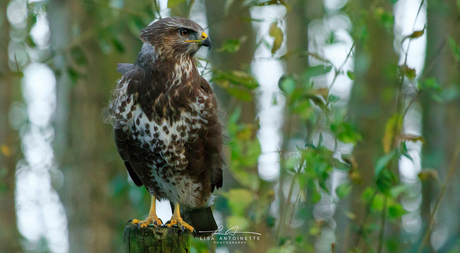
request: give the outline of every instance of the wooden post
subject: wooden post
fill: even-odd
[[[190,233],[186,231],[183,233],[179,228],[175,227],[168,228],[163,226],[158,228],[151,226],[144,228],[138,228],[137,225],[133,225],[130,220],[125,227],[123,236],[124,250],[125,253],[190,253],[191,242]]]

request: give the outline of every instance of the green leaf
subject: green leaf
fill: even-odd
[[[112,38],[112,42],[115,48],[118,52],[123,53],[125,50],[125,48],[122,42],[117,38]]]
[[[355,80],[355,76],[354,72],[350,71],[347,71],[347,75],[351,80]]]
[[[239,39],[228,39],[224,44],[218,51],[219,52],[225,52],[234,53],[238,51],[239,51],[240,47],[241,47],[241,43]]]
[[[315,203],[319,202],[321,199],[322,198],[321,193],[316,190],[315,190],[312,195],[312,202]]]
[[[421,37],[423,34],[424,36],[424,30],[419,30],[421,31],[415,31],[410,35],[405,36],[401,42],[402,43],[407,39],[413,39]]]
[[[101,36],[98,40],[98,43],[101,50],[104,54],[110,54],[112,51],[112,45],[105,38]]]
[[[456,42],[451,36],[448,40],[449,45],[454,55],[454,58],[458,61],[460,61],[460,48],[458,44]]]
[[[228,88],[225,86],[228,86],[228,82],[229,82],[236,85],[242,85],[250,89],[254,89],[258,87],[259,85],[256,79],[252,76],[245,72],[241,71],[233,70],[235,71],[222,71],[214,68],[213,73],[214,71],[213,81],[217,83],[219,85],[224,88]]]
[[[375,168],[375,174],[378,175],[390,162],[394,157],[395,159],[396,154],[395,150],[393,150],[386,155],[380,158],[377,162]]]
[[[400,114],[396,113],[388,120],[386,125],[385,130],[384,136],[382,140],[384,152],[387,153],[389,152],[391,148],[394,141],[394,136],[396,131],[400,128],[399,124],[401,124],[403,120],[400,120]]]
[[[185,0],[168,0],[167,8],[173,8],[182,3],[183,2],[185,2]]]
[[[364,202],[368,204],[370,204],[375,193],[375,189],[374,189],[371,187],[367,187],[363,192],[361,197]]]
[[[80,74],[73,68],[69,67],[67,70],[69,77],[72,83],[75,84],[77,83],[80,76]]]
[[[413,68],[411,68],[406,65],[404,66],[403,67],[405,75],[408,79],[412,79],[416,78],[416,70]]]
[[[236,88],[234,87],[230,87],[226,89],[226,90],[229,94],[238,99],[245,101],[251,101],[252,99],[252,94],[249,92],[245,90]]]
[[[228,192],[227,199],[228,199],[228,203],[234,215],[244,215],[244,213],[247,207],[252,203],[253,199],[253,194],[249,191],[245,189],[233,189]]]
[[[226,224],[228,228],[232,228],[237,226],[239,231],[240,230],[243,231],[249,227],[249,221],[246,217],[240,216],[236,216],[232,215],[226,219]]]
[[[237,106],[231,115],[229,119],[229,122],[232,123],[236,123],[238,120],[241,114],[241,106]]]
[[[279,81],[279,86],[280,90],[289,95],[293,93],[296,87],[296,81],[292,78],[283,76]]]
[[[306,71],[302,74],[302,78],[303,80],[308,82],[311,77],[319,76],[324,75],[328,73],[332,70],[332,66],[328,65],[316,65],[318,66],[309,67],[307,71]]]
[[[408,191],[409,186],[405,184],[402,184],[395,186],[391,188],[390,192],[392,197],[394,198],[398,198],[401,194],[407,191]]]
[[[384,202],[384,197],[385,199],[384,195],[380,194],[377,194],[374,199],[373,203],[372,204],[372,208],[379,211],[383,210]]]
[[[330,103],[334,103],[340,100],[340,97],[334,95],[330,95],[329,97],[329,101]]]
[[[336,188],[336,193],[338,197],[342,199],[346,197],[350,194],[352,189],[352,185],[348,184],[349,183],[344,183],[342,184]]]
[[[428,89],[432,89],[438,92],[439,92],[443,89],[441,87],[435,78],[429,78],[423,81],[418,82],[418,89],[423,90]]]
[[[81,47],[74,47],[70,52],[71,55],[76,64],[82,66],[87,64],[88,62],[88,60],[84,52]]]
[[[269,35],[274,38],[273,46],[272,47],[271,51],[272,55],[276,53],[283,43],[284,37],[283,31],[277,26],[277,22],[275,22],[271,24],[269,31]]]
[[[336,135],[337,139],[345,143],[351,143],[356,144],[356,142],[362,140],[362,136],[354,130],[352,126],[345,122],[341,122],[338,124],[331,124],[331,128],[332,132]]]
[[[403,207],[401,204],[397,203],[393,204],[388,208],[388,214],[390,218],[398,218],[407,213],[408,213]]]

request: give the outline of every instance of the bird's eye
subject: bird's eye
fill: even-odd
[[[185,29],[182,29],[180,32],[182,36],[188,36],[189,35],[189,31]]]

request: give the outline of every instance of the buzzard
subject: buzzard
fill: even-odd
[[[209,206],[213,203],[212,191],[222,187],[222,132],[217,113],[217,103],[210,85],[198,72],[194,56],[201,46],[211,47],[211,40],[198,24],[188,19],[180,17],[171,17],[158,20],[142,30],[140,38],[144,44],[134,64],[118,64],[117,71],[123,75],[114,92],[114,98],[107,107],[106,118],[113,126],[116,145],[119,153],[133,182],[139,187],[144,185],[152,196],[149,216],[144,220],[133,219],[133,223],[145,228],[149,223],[159,227],[163,222],[157,217],[155,209],[155,200],[169,200],[173,209],[173,217],[165,224],[169,227],[176,225],[185,230],[194,231],[195,236],[207,236],[218,228]]]

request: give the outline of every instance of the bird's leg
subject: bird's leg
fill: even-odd
[[[190,225],[183,221],[180,215],[180,207],[178,203],[175,203],[174,206],[174,212],[172,218],[166,223],[167,227],[173,227],[171,226],[176,225],[180,228],[181,228],[182,232],[186,229],[193,233],[194,229],[191,225]]]
[[[156,199],[153,195],[151,199],[151,203],[150,210],[148,216],[145,220],[141,221],[136,219],[133,219],[132,222],[134,224],[138,224],[140,228],[141,227],[146,227],[151,223],[156,227],[158,227],[163,224],[162,223],[161,218],[160,220],[156,214]]]

